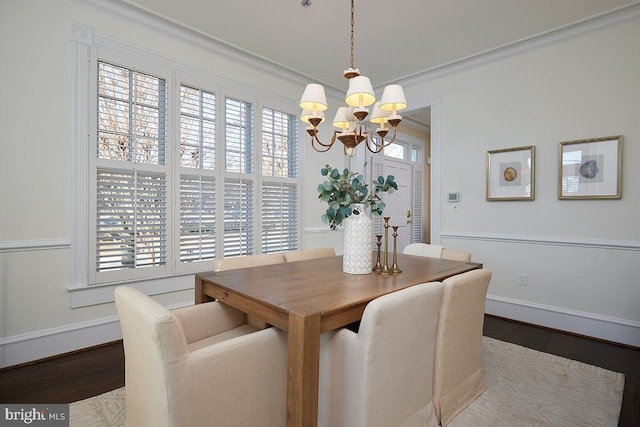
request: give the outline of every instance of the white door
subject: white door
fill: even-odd
[[[412,182],[412,167],[411,163],[400,160],[391,159],[386,157],[374,157],[372,163],[372,176],[374,180],[381,175],[386,178],[389,175],[393,175],[398,186],[398,190],[391,194],[386,193],[381,196],[386,206],[383,212],[384,217],[390,216],[389,226],[398,226],[397,247],[397,252],[402,253],[404,249],[412,240],[412,235],[413,229],[412,225],[413,217],[412,207],[414,204]],[[384,221],[379,217],[374,217],[374,234],[380,234],[384,235]],[[389,252],[393,252],[393,229],[390,227],[388,231],[388,248]],[[384,236],[383,238],[383,251],[384,249]]]

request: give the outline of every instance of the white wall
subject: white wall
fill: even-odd
[[[640,263],[640,227],[637,220],[640,207],[640,170],[636,164],[640,156],[640,43],[640,22],[635,20],[629,23],[590,33],[473,67],[452,75],[415,83],[404,91],[411,93],[438,93],[442,95],[440,125],[440,190],[443,197],[449,192],[460,192],[461,202],[454,206],[441,199],[440,243],[451,248],[471,250],[474,260],[494,270],[487,307],[489,312],[552,327],[640,346],[640,277],[635,269]],[[562,141],[618,135],[624,135],[623,164],[623,197],[619,200],[557,200],[558,144]],[[536,201],[486,201],[486,153],[490,150],[531,145],[536,146]],[[517,273],[528,273],[529,286],[517,286]]]

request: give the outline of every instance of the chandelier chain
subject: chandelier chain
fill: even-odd
[[[351,0],[351,25],[350,46],[350,68],[354,68],[354,0]]]

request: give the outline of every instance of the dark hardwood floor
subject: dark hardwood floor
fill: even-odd
[[[93,348],[18,366],[0,369],[0,403],[68,403],[80,400],[124,386],[124,355],[121,340]],[[626,378],[619,427],[640,427],[640,349],[626,347],[491,316],[485,316],[484,335],[516,344],[623,373]]]

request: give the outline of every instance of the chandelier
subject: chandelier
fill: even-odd
[[[306,130],[311,137],[311,145],[317,152],[327,152],[338,139],[342,142],[345,155],[354,156],[356,147],[363,141],[370,152],[379,153],[385,147],[394,142],[396,135],[396,128],[403,118],[396,112],[408,107],[402,87],[398,85],[387,85],[384,89],[382,96],[378,102],[369,78],[360,74],[359,69],[354,68],[354,0],[351,1],[350,67],[344,71],[344,77],[349,80],[349,85],[345,100],[347,106],[339,107],[332,123],[336,129],[329,143],[322,143],[318,137],[319,130],[317,126],[325,120],[324,112],[328,107],[323,85],[311,83],[306,86],[299,104],[302,109],[301,120],[309,125]],[[364,121],[369,115],[369,108],[373,104],[370,122],[377,125],[376,133],[378,138],[365,125]],[[384,141],[390,129],[386,127],[387,124],[391,126],[393,134],[390,140]]]

